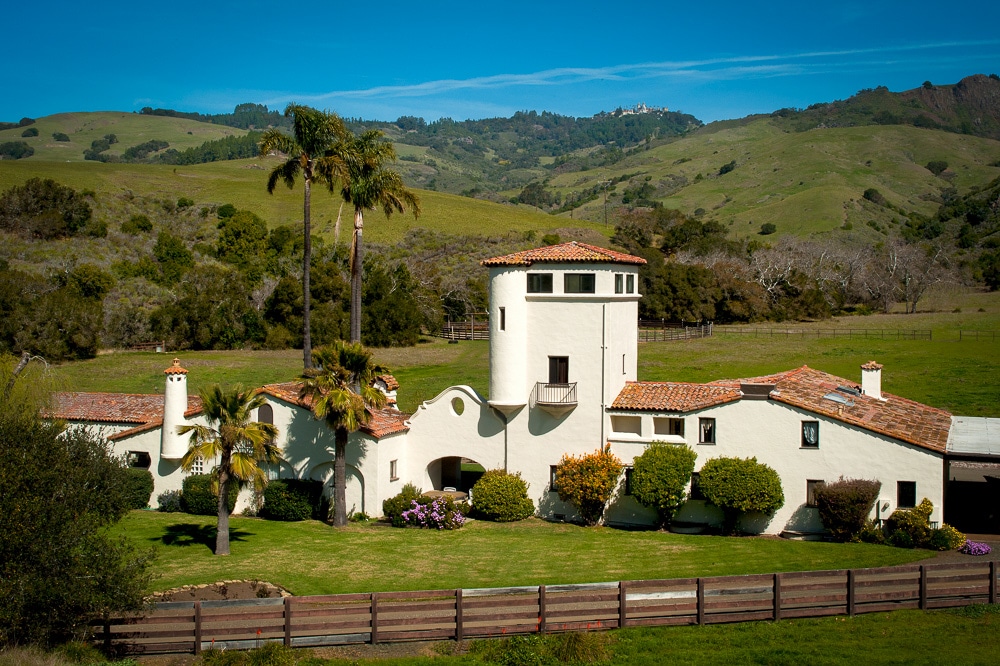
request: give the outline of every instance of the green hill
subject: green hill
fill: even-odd
[[[118,141],[108,149],[107,154],[120,156],[127,148],[152,140],[166,141],[172,149],[182,150],[199,146],[207,141],[247,134],[245,130],[179,118],[120,112],[82,112],[58,114],[37,119],[34,124],[0,131],[0,143],[11,141],[25,141],[34,151],[33,156],[24,159],[35,162],[50,161],[84,162],[83,152],[91,147],[91,143],[109,134],[115,134]],[[28,127],[37,129],[39,136],[27,137],[21,136]],[[53,134],[65,134],[69,141],[56,141]]]

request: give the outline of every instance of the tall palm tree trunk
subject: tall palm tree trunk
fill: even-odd
[[[348,524],[346,501],[346,451],[349,433],[345,427],[338,427],[335,432],[335,454],[334,477],[334,506],[333,527],[344,527]]]
[[[354,218],[353,252],[351,270],[351,303],[350,326],[350,342],[357,343],[361,341],[361,327],[363,252],[363,212],[360,208],[356,208]]]
[[[229,476],[226,471],[228,464],[228,456],[224,456],[223,466],[220,466],[218,489],[219,493],[218,500],[218,509],[217,532],[215,550],[217,556],[230,554],[230,540],[228,494]]]
[[[311,173],[307,172],[304,178],[304,209],[303,213],[304,225],[303,292],[303,350],[304,370],[309,370],[312,366],[311,327],[310,320],[311,301],[310,284],[311,252],[311,221],[310,217],[311,207]]]

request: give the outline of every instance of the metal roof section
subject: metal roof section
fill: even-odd
[[[1000,457],[1000,418],[953,416],[952,423],[947,444],[947,452],[950,454]]]

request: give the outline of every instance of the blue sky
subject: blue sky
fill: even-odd
[[[135,110],[148,106],[205,112],[227,112],[240,102],[256,102],[280,109],[293,100],[353,117],[392,120],[401,115],[460,119],[505,116],[531,109],[581,117],[641,102],[683,111],[708,121],[845,98],[864,88],[886,85],[894,92],[919,86],[922,82],[953,83],[972,73],[1000,73],[1000,2],[795,2],[741,3],[597,2],[410,2],[232,3],[181,0],[159,3],[52,0],[39,6],[21,2],[3,12],[7,29],[0,48],[0,121],[68,111]]]

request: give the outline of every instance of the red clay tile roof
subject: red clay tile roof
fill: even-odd
[[[704,384],[693,384],[650,382],[629,382],[611,405],[612,409],[635,411],[693,411],[739,399],[741,384],[772,384],[776,387],[770,394],[770,399],[941,453],[945,452],[952,420],[949,412],[883,392],[884,401],[865,395],[849,395],[836,391],[839,386],[856,387],[856,383],[806,366],[797,369],[760,377],[720,380]],[[837,393],[854,404],[848,405],[823,398],[830,393]]]
[[[645,259],[596,246],[573,241],[557,245],[538,248],[483,260],[480,265],[487,266],[530,266],[534,263],[611,263],[641,265],[646,263]]]
[[[740,399],[741,394],[738,388],[687,383],[665,382],[628,382],[611,405],[611,409],[639,411],[687,412],[722,404]]]
[[[386,385],[386,390],[391,391],[399,389],[399,383],[393,375],[389,374],[378,375],[377,379],[383,380]]]
[[[49,417],[69,421],[86,421],[102,423],[128,423],[145,424],[162,419],[163,414],[164,396],[152,394],[87,393],[69,392],[53,394],[53,406],[45,415]],[[197,395],[188,397],[188,413],[198,413],[201,409],[201,399]]]
[[[407,431],[409,427],[404,423],[411,415],[389,408],[371,412],[371,417],[370,423],[360,429],[378,439],[391,434]],[[311,409],[312,401],[310,397],[300,397],[302,382],[287,382],[283,383],[266,385],[260,388],[259,391],[277,398],[285,402],[307,409]]]
[[[861,368],[865,370],[878,370],[882,369],[882,365],[873,360],[862,365]]]
[[[164,373],[169,375],[172,374],[188,374],[188,370],[181,367],[179,358],[174,358],[173,361],[172,366],[164,370]]]

